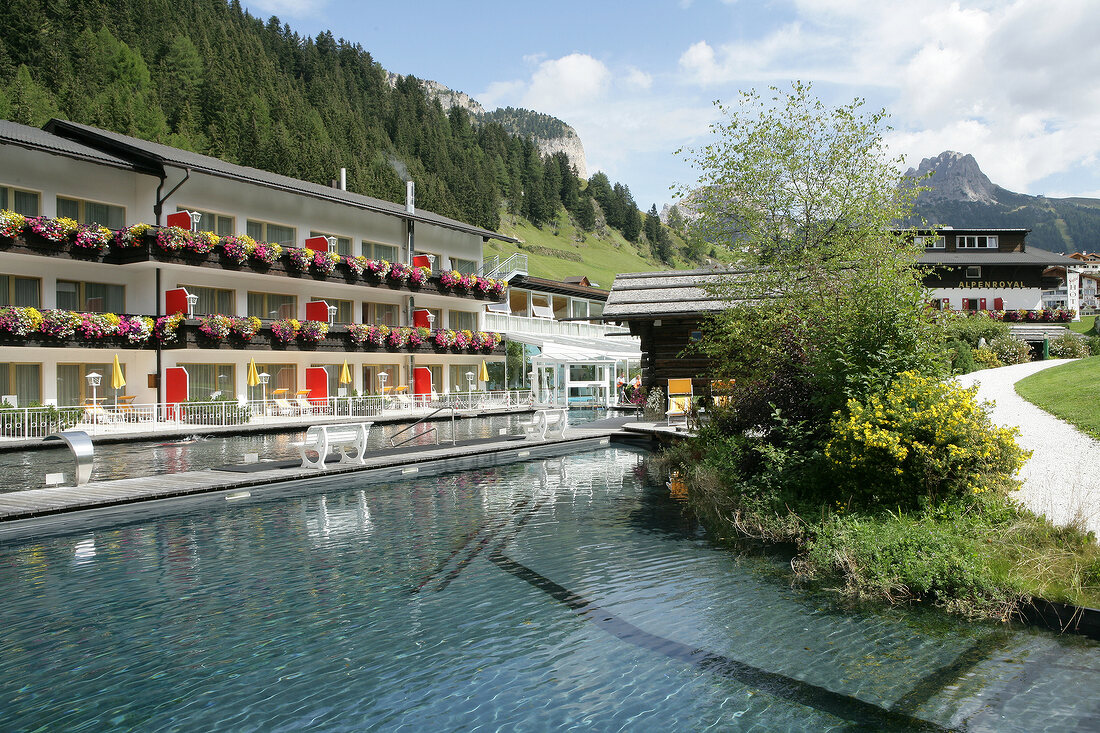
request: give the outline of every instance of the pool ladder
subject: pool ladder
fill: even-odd
[[[414,428],[418,425],[430,419],[441,412],[450,411],[451,415],[451,423],[452,445],[457,445],[455,429],[455,417],[456,409],[451,405],[447,405],[436,409],[432,412],[393,434],[390,438],[390,442],[391,448],[395,448],[405,444],[417,438],[417,435],[413,435],[399,443],[395,442],[397,437],[406,432]],[[435,426],[431,426],[427,432],[430,433],[435,433],[436,441],[436,445],[439,445],[439,434]]]

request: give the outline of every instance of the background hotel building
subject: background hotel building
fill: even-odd
[[[925,253],[918,262],[930,268],[923,282],[932,292],[933,303],[946,310],[1036,310],[1044,308],[1044,291],[1064,286],[1060,277],[1044,274],[1050,267],[1073,268],[1078,262],[1066,256],[1026,246],[1027,229],[957,229],[944,227],[935,230],[918,232],[917,241],[924,245]],[[1074,301],[1061,307],[1079,310],[1078,304]]]
[[[27,237],[0,238],[0,305],[152,316],[164,315],[166,292],[182,287],[197,297],[193,313],[260,317],[268,327],[273,318],[306,318],[307,302],[322,300],[334,308],[332,334],[314,347],[279,344],[266,332],[245,345],[203,343],[195,321],[185,322],[175,347],[129,347],[125,344],[2,338],[0,348],[0,394],[17,396],[20,406],[32,401],[80,404],[87,398],[89,372],[110,375],[113,357],[118,355],[127,380],[124,392],[140,403],[163,402],[167,370],[184,366],[188,374],[187,398],[200,401],[213,395],[260,397],[246,383],[249,360],[273,377],[268,389],[299,390],[310,367],[327,367],[328,393],[335,396],[340,368],[346,359],[353,375],[347,392],[378,393],[380,373],[388,373],[388,385],[413,384],[414,369],[424,367],[431,373],[433,391],[468,390],[467,373],[478,372],[482,361],[502,361],[504,350],[356,349],[332,335],[344,324],[422,325],[428,313],[435,329],[484,330],[486,304],[507,298],[445,287],[435,277],[419,287],[350,276],[342,267],[329,276],[296,272],[278,262],[269,268],[235,265],[213,255],[191,259],[162,251],[154,242],[130,252],[84,253],[71,246],[47,248]],[[199,229],[222,236],[236,234],[291,247],[303,247],[307,237],[329,236],[337,253],[408,264],[419,255],[432,255],[434,276],[444,269],[476,274],[482,263],[482,245],[487,239],[516,240],[422,210],[298,180],[78,124],[52,119],[42,130],[0,120],[0,207],[28,216],[65,217],[118,230],[138,223],[165,224],[168,216],[183,211],[202,213]],[[106,378],[98,396],[111,392]]]

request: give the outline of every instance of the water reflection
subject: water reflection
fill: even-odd
[[[97,444],[92,477],[94,481],[201,470],[241,463],[245,454],[256,453],[261,461],[299,459],[296,444],[304,438],[304,429],[282,433],[253,434],[221,437],[197,435],[178,440],[160,440],[113,444]],[[72,481],[72,458],[68,450],[51,448],[44,450],[5,452],[0,454],[0,493],[43,487],[45,473],[63,472],[68,483]],[[522,434],[520,423],[530,419],[530,415],[512,414],[460,420],[454,422],[456,440],[495,437],[502,429],[508,434]],[[440,422],[425,422],[398,436],[398,442],[411,438],[408,445],[427,445],[437,442],[437,437],[446,442],[452,436],[450,419]],[[368,445],[371,450],[381,449],[404,425],[374,425],[369,434]],[[604,410],[571,410],[570,424],[578,424],[607,416]]]

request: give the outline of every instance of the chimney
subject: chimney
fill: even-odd
[[[415,186],[414,181],[410,180],[406,182],[406,213],[413,214],[415,210]]]
[[[342,191],[346,191],[346,168],[342,167],[340,168],[339,189]]]

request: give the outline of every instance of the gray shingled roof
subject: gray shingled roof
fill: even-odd
[[[132,163],[99,150],[53,134],[41,129],[5,120],[0,120],[0,143],[12,144],[22,147],[120,168],[133,169]]]
[[[230,163],[216,158],[68,121],[53,119],[45,125],[45,130],[89,144],[106,147],[121,156],[151,164],[166,164],[182,167],[220,177],[251,183],[395,216],[480,236],[510,242],[518,240],[496,232],[467,224],[419,208],[410,216],[403,205],[273,173],[259,169]]]
[[[739,271],[711,269],[621,274],[616,277],[602,315],[607,320],[629,320],[635,318],[650,318],[718,312],[728,308],[733,304],[730,300],[707,293],[706,286],[719,284],[737,276]]]
[[[1023,252],[1004,252],[976,250],[972,251],[926,251],[919,259],[920,265],[1027,265],[1038,266],[1061,265],[1079,265],[1080,261],[1063,255],[1039,249],[1029,247]]]

